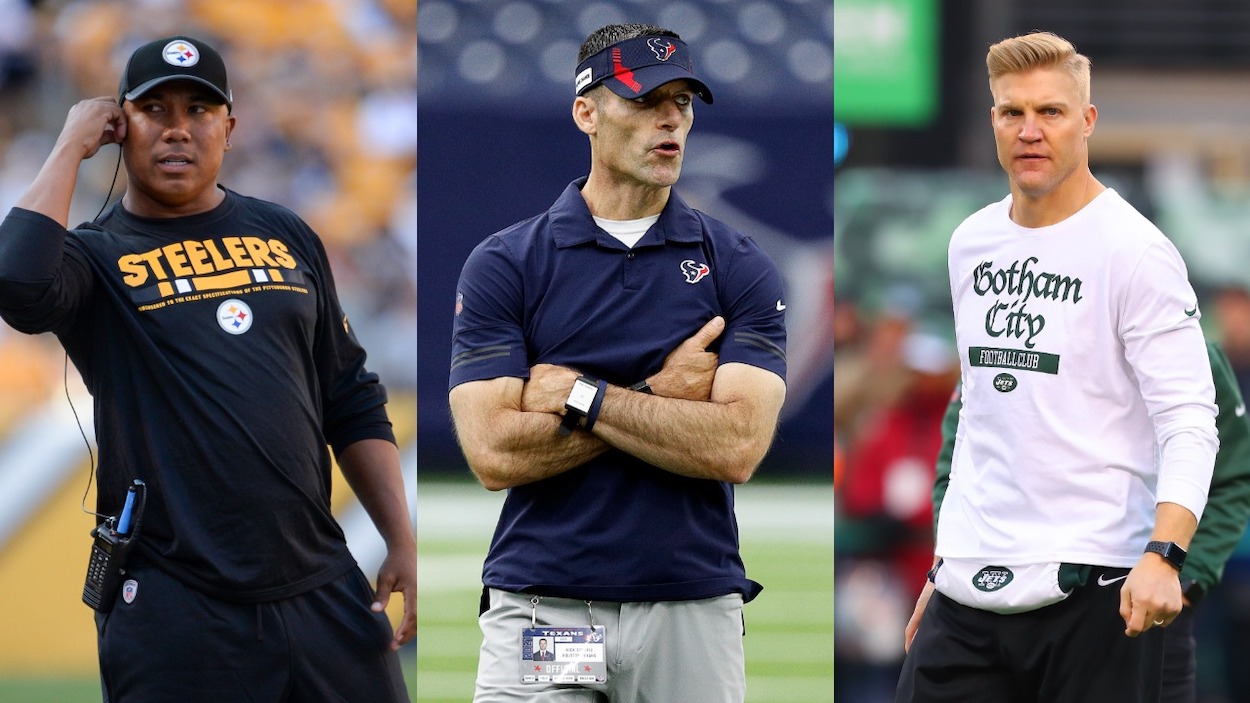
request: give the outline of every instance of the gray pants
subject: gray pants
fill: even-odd
[[[532,596],[489,589],[489,609],[478,618],[483,633],[474,703],[614,703],[657,702],[742,703],[745,698],[745,672],[743,648],[742,595],[732,594],[703,600],[630,603],[592,602],[594,624],[606,626],[607,684],[582,684],[520,683],[521,630],[531,627]],[[537,626],[589,626],[588,605],[582,600],[542,597],[537,607]]]

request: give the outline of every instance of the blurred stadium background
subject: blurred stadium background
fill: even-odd
[[[82,98],[116,94],[118,77],[127,56],[139,43],[181,32],[207,40],[223,53],[231,74],[238,123],[220,180],[233,190],[284,204],[303,216],[326,241],[343,305],[391,395],[390,411],[401,445],[414,520],[416,499],[416,371],[411,354],[416,345],[416,0],[0,0],[0,212],[6,212],[28,185],[51,148],[70,107]],[[0,701],[99,701],[92,613],[80,600],[93,520],[78,509],[88,481],[88,455],[62,388],[64,354],[51,336],[25,337],[0,324],[0,633]],[[336,476],[334,509],[366,574],[373,575],[382,557],[382,544],[341,477]],[[70,218],[75,223],[91,219],[106,199],[117,156],[110,146],[84,165]],[[72,369],[67,389],[90,437],[92,403]],[[415,644],[403,651],[408,685],[415,691]],[[113,198],[125,187],[121,174]]]
[[[789,362],[788,396],[778,439],[755,479],[737,493],[743,550],[749,573],[766,585],[762,595],[746,607],[749,702],[824,703],[832,698],[832,393],[832,147],[833,5],[827,0],[623,0],[576,2],[545,0],[421,0],[418,18],[420,164],[419,379],[421,601],[418,700],[428,703],[470,700],[480,637],[476,621],[481,566],[502,498],[475,485],[458,451],[449,422],[446,391],[456,279],[467,253],[488,234],[545,210],[571,180],[588,172],[589,147],[570,119],[577,48],[588,33],[607,23],[645,21],[676,30],[691,45],[697,69],[715,90],[715,105],[698,104],[679,191],[690,204],[753,235],[780,265],[788,288]]]
[[[1103,182],[1115,188],[1168,234],[1183,254],[1201,301],[1207,337],[1220,341],[1238,371],[1243,393],[1250,389],[1250,224],[1250,144],[1245,127],[1250,98],[1250,5],[1214,0],[1177,3],[1160,0],[1050,0],[835,0],[835,74],[835,270],[837,279],[835,433],[842,457],[837,494],[836,692],[848,703],[890,701],[902,657],[902,633],[932,556],[930,493],[942,410],[958,376],[945,265],[948,236],[965,216],[1008,193],[1006,180],[997,163],[987,113],[991,103],[983,58],[990,43],[1037,28],[1067,37],[1093,61],[1092,99],[1101,117],[1090,143],[1091,167]],[[1244,539],[1219,586],[1198,608],[1199,700],[1210,703],[1250,700],[1247,627],[1250,617],[1250,542]]]

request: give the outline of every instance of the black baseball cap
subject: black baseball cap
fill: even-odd
[[[224,62],[216,50],[200,40],[182,35],[155,40],[141,46],[132,53],[122,74],[119,87],[119,103],[137,98],[155,86],[174,80],[191,80],[212,88],[228,106],[232,107],[232,97]]]
[[[691,82],[697,95],[706,103],[712,104],[713,97],[709,87],[695,76],[690,51],[684,41],[668,36],[647,35],[628,39],[612,45],[587,58],[578,65],[575,80],[575,91],[579,96],[601,83],[623,99],[634,99],[646,94],[668,82],[684,79]]]

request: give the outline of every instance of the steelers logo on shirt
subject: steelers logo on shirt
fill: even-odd
[[[253,317],[251,308],[241,300],[232,298],[221,303],[217,309],[217,321],[223,330],[233,335],[240,335],[248,331],[252,325]]]

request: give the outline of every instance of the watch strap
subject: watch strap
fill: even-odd
[[[597,383],[596,394],[588,412],[583,427],[587,432],[591,431],[597,420],[605,397],[608,384],[607,381],[600,379]]]
[[[640,392],[648,394],[653,394],[653,391],[646,379],[640,381],[629,386],[629,390]]]
[[[1175,568],[1179,571],[1183,568],[1187,553],[1184,549],[1174,542],[1155,541],[1151,541],[1146,545],[1145,552],[1151,552],[1159,554]]]

